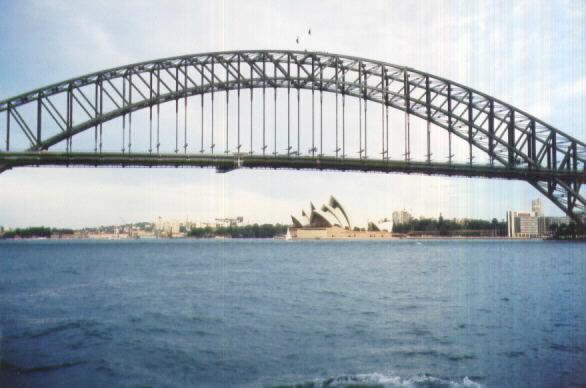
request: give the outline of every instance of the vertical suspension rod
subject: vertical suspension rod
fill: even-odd
[[[385,115],[386,97],[386,93],[383,91],[381,94],[381,99],[384,103],[381,106],[381,145],[382,149],[381,156],[382,160],[384,160],[386,155],[385,146]],[[385,78],[384,67],[385,66],[381,65],[381,81],[380,83],[382,88],[384,89],[385,83]]]
[[[157,126],[156,131],[157,145],[156,143],[157,154],[160,154],[160,64],[157,68]]]
[[[290,77],[290,55],[288,55],[287,66],[287,74],[288,78],[287,83],[287,136],[287,156],[290,156],[291,147],[290,142],[290,84],[291,86]]]
[[[240,101],[241,89],[241,74],[240,70],[241,66],[241,60],[240,56],[238,56],[237,67],[238,78],[237,87],[237,154],[240,155],[241,146],[240,129]]]
[[[426,157],[429,164],[431,161],[431,145],[430,128],[431,122],[430,124],[431,118],[431,94],[429,76],[426,76],[426,98],[427,128],[427,153]]]
[[[316,151],[315,142],[315,56],[312,56],[312,90],[311,88],[312,96],[312,110],[311,108],[312,116],[312,147],[311,149],[312,157],[315,157],[315,149]]]
[[[70,107],[69,112],[69,129],[70,131],[73,126],[73,89],[70,89],[69,98],[70,99],[69,103]],[[69,136],[68,140],[69,146],[69,151],[72,152],[72,137],[74,136]]]
[[[452,110],[451,87],[451,83],[448,83],[447,94],[448,102],[447,100],[448,108],[448,161],[451,165],[453,156],[452,151],[452,130],[453,132],[452,123]]]
[[[187,67],[187,63],[185,63],[184,68],[184,153],[187,154],[188,143],[187,142],[187,125],[188,105],[187,84],[187,73],[188,69]]]
[[[339,155],[339,147],[338,130],[338,126],[339,106],[338,101],[339,79],[338,75],[339,69],[339,58],[336,57],[335,64],[335,82],[336,86],[335,97],[335,155],[337,159]]]
[[[123,114],[123,118],[122,145],[122,154],[125,154],[125,150],[126,142],[125,138],[126,134],[126,113]],[[122,86],[123,91],[122,96],[122,106],[124,110],[126,103],[126,76],[123,76],[122,78],[123,88]]]
[[[404,148],[405,154],[405,161],[410,162],[410,88],[409,84],[408,73],[406,69],[404,71],[404,78],[405,108],[406,106],[405,115],[405,150]]]
[[[204,94],[203,90],[204,80],[204,66],[202,63],[201,68],[201,79],[200,84],[202,88],[200,99],[201,109],[201,144],[200,153],[204,153],[205,152],[204,143]]]
[[[7,111],[6,120],[6,147],[5,147],[7,152],[11,151],[10,150],[10,123],[11,107],[9,103],[6,113]]]
[[[321,63],[320,64],[320,153],[320,157],[324,155],[323,150],[323,67]]]
[[[250,147],[249,154],[252,155],[253,153],[253,69],[251,64],[250,67]]]
[[[362,63],[360,63],[359,66],[358,74],[359,96],[359,153],[359,159],[362,159],[363,148],[362,145],[362,87],[360,86],[362,81]]]
[[[149,73],[149,95],[151,102],[149,105],[149,154],[152,154],[152,130],[153,108],[152,102],[153,98],[153,73],[152,69]]]
[[[342,69],[342,82],[343,86],[342,91],[342,158],[346,158],[345,145],[345,97],[346,93],[345,78],[345,71],[346,70]]]
[[[69,94],[70,100],[69,120],[69,125],[70,125],[69,129],[71,130],[74,124],[73,115],[73,89],[71,89]],[[70,152],[73,152],[72,145],[72,140],[73,136],[69,136],[69,148]]]
[[[301,156],[300,145],[300,91],[300,65],[301,64],[297,63],[297,115],[297,156]]]
[[[178,152],[178,141],[179,119],[179,99],[178,95],[179,91],[179,78],[178,67],[176,67],[175,76],[175,141],[176,145],[175,150],[174,150],[177,155]]]
[[[129,122],[128,143],[128,151],[129,155],[131,153],[132,141],[132,113],[130,110],[129,115]],[[130,73],[128,77],[129,81],[128,80],[129,85],[128,89],[129,89],[128,105],[132,105],[132,77],[132,73]]]
[[[229,86],[228,88],[229,80],[229,72],[227,69],[227,63],[226,65],[226,85],[225,89],[226,93],[226,112],[225,139],[225,154],[229,154]]]
[[[473,162],[473,149],[472,145],[473,141],[473,127],[474,123],[473,108],[473,94],[471,90],[469,90],[468,93],[468,120],[469,124],[468,129],[468,134],[469,156],[469,162],[471,166]]]
[[[99,92],[98,81],[96,81],[95,86],[95,96],[94,94],[95,100],[94,98],[95,103],[94,110],[95,117],[97,120],[98,116],[98,110],[99,96]],[[94,128],[94,153],[97,153],[98,147],[98,124],[96,124]]]
[[[385,104],[386,126],[386,158],[388,162],[390,160],[389,127],[389,81],[388,77],[386,77],[385,78]],[[385,68],[385,76],[386,76],[387,72],[386,66]]]
[[[215,143],[214,142],[214,99],[215,77],[215,59],[212,55],[211,72],[211,154],[214,154]]]
[[[368,111],[366,107],[368,106],[368,100],[366,95],[366,91],[367,77],[368,77],[365,70],[363,73],[364,83],[363,94],[364,92],[364,159],[368,159],[368,123],[367,119],[368,115]]]
[[[494,148],[494,101],[491,99],[489,102],[489,114],[488,118],[489,134],[489,153],[490,165],[492,166],[494,163],[494,155],[495,157]]]
[[[408,163],[410,160],[410,115],[406,111],[405,116],[405,159]]]
[[[263,136],[262,134],[263,142],[263,146],[262,150],[263,156],[265,155],[267,147],[266,142],[266,79],[263,79],[262,94],[262,107],[263,111],[262,118],[262,126]],[[263,67],[262,65],[263,77],[267,76],[266,75],[266,58],[267,57],[263,56]]]
[[[69,129],[70,131],[73,126],[73,89],[70,89],[69,94]],[[69,136],[68,140],[69,146],[69,151],[73,153],[73,143],[72,145],[73,140],[73,136]]]
[[[274,94],[273,92],[274,98],[274,136],[273,140],[274,144],[273,151],[273,155],[277,155],[278,154],[277,149],[277,68],[275,64],[273,64],[274,72]]]
[[[100,88],[99,97],[99,111],[100,117],[102,116],[103,112],[103,86],[101,78],[99,81],[99,90]],[[99,150],[100,154],[102,153],[103,135],[103,120],[100,120],[99,133]]]

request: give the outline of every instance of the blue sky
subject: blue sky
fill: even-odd
[[[582,2],[515,1],[455,2],[408,1],[170,1],[61,1],[57,0],[17,1],[0,0],[0,40],[0,99],[75,76],[128,63],[183,54],[236,49],[289,49],[304,48],[359,56],[413,67],[468,85],[517,106],[582,140],[586,139],[586,64],[586,5]],[[239,171],[216,175],[213,170],[28,168],[11,170],[0,175],[0,225],[22,226],[29,225],[81,226],[153,219],[157,217],[201,219],[240,215],[261,222],[288,222],[290,213],[298,213],[309,201],[322,202],[332,193],[345,204],[355,223],[388,217],[393,210],[406,208],[416,215],[455,217],[503,218],[507,209],[528,209],[537,192],[527,183],[480,179],[375,174],[274,171]],[[314,35],[297,46],[294,39],[310,26]],[[543,198],[547,214],[559,214],[555,207]]]

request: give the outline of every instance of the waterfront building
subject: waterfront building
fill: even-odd
[[[318,240],[321,239],[388,239],[397,238],[391,232],[378,230],[366,230],[348,229],[337,226],[332,226],[330,227],[306,227],[300,228],[292,227],[288,228],[286,238],[287,240],[304,239]]]
[[[183,221],[179,220],[165,220],[161,218],[163,217],[158,217],[155,223],[155,234],[159,237],[185,237],[187,231],[188,231],[195,225],[187,219]]]
[[[543,236],[544,237],[552,235],[552,228],[554,225],[559,226],[563,224],[569,224],[571,220],[568,216],[554,217],[543,216],[538,218],[538,232],[539,236]]]
[[[310,204],[309,217],[303,209],[300,217],[291,216],[292,223],[294,228],[326,228],[335,226],[344,229],[353,229],[348,215],[343,207],[336,198],[330,196],[329,201],[321,206],[321,208],[317,209],[311,201]]]
[[[508,232],[508,237],[513,238],[535,238],[539,236],[538,223],[538,218],[531,212],[525,212],[507,211],[506,215]]]
[[[540,199],[536,199],[531,201],[531,212],[525,212],[507,211],[507,218],[508,237],[513,238],[529,238],[546,237],[551,235],[551,229],[554,225],[569,224],[570,220],[568,216],[558,217],[554,217],[544,216],[542,205]]]
[[[405,209],[398,211],[394,211],[392,214],[392,219],[393,225],[395,225],[407,223],[413,220],[413,216],[407,211]]]
[[[383,238],[392,238],[393,234],[387,231],[381,230],[379,226],[373,222],[369,222],[367,230],[360,229],[352,226],[350,219],[347,212],[338,200],[334,197],[330,196],[329,201],[318,208],[310,201],[310,210],[307,214],[303,209],[300,217],[291,215],[292,227],[288,228],[286,239],[360,239]]]

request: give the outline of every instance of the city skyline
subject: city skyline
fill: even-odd
[[[337,10],[337,20],[324,27],[317,16],[300,12],[309,3],[278,5],[268,2],[252,27],[243,17],[252,9],[233,2],[178,2],[174,12],[157,12],[158,7],[133,7],[112,2],[95,7],[75,7],[63,1],[8,4],[0,20],[21,20],[13,23],[0,23],[0,31],[6,38],[6,48],[0,55],[0,65],[5,70],[0,77],[0,99],[60,80],[97,70],[143,60],[180,54],[244,48],[325,49],[335,52],[366,57],[414,67],[470,85],[522,108],[580,139],[585,138],[586,127],[581,109],[585,102],[586,76],[582,73],[584,58],[583,39],[556,39],[567,34],[584,34],[584,6],[553,6],[544,2],[539,8],[497,1],[490,8],[478,5],[424,6],[412,22],[402,18],[412,8],[401,3],[374,3],[380,16],[356,17],[364,11],[358,2]],[[152,219],[160,214],[167,218],[189,213],[196,217],[219,217],[242,213],[247,219],[252,213],[268,223],[285,222],[291,211],[304,205],[306,198],[325,198],[332,192],[351,209],[358,223],[366,225],[367,221],[405,207],[415,214],[456,218],[504,218],[507,209],[524,209],[529,199],[541,197],[546,214],[561,214],[552,204],[523,182],[479,179],[353,173],[240,170],[218,175],[212,170],[188,169],[102,169],[24,168],[5,172],[0,177],[3,186],[11,190],[0,190],[0,224],[19,226],[38,224],[79,227],[86,225],[118,223],[122,219]],[[312,37],[297,44],[294,39],[309,27],[313,27]],[[24,37],[17,35],[23,24],[31,31]],[[528,27],[536,21],[542,28],[538,33]],[[153,25],[159,27],[155,36],[146,33]],[[427,23],[422,23],[431,14],[441,15]],[[434,45],[434,36],[441,36],[442,45]],[[351,26],[362,34],[346,34]],[[279,23],[285,14],[289,23]],[[554,47],[545,42],[560,42]],[[325,2],[316,7],[329,7]]]
[[[160,223],[186,223],[199,227],[225,225],[233,221],[240,225],[267,224],[295,225],[293,217],[301,221],[299,214],[309,216],[309,208],[302,206],[296,215],[289,214],[288,219],[283,221],[267,221],[253,217],[247,217],[237,213],[223,213],[219,215],[208,214],[208,216],[199,217],[188,214],[169,216],[156,215],[152,218],[140,217],[133,219],[127,219],[120,216],[118,222],[72,226],[73,225],[58,225],[33,223],[25,225],[0,224],[0,228],[9,229],[35,227],[41,226],[46,227],[70,228],[78,230],[131,225],[145,223],[154,225]],[[355,222],[352,213],[348,212],[348,218],[354,227],[364,228],[373,223],[378,226],[387,227],[396,224],[407,223],[413,220],[438,219],[451,220],[457,222],[468,220],[479,220],[490,221],[494,220],[508,222],[511,213],[531,214],[537,217],[553,217],[543,212],[541,199],[537,198],[517,209],[508,209],[503,217],[494,216],[486,218],[464,217],[451,217],[441,212],[437,214],[417,214],[404,207],[396,207],[389,213],[382,213],[375,215],[363,222]],[[559,216],[553,218],[566,219],[566,223],[572,221],[566,216]],[[333,198],[336,202],[335,196],[330,194],[328,202]],[[310,201],[310,205],[314,202]]]

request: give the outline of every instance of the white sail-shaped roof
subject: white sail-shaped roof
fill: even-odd
[[[342,206],[336,198],[332,196],[330,196],[329,202],[329,206],[334,209],[338,209],[340,211],[344,218],[349,229],[351,229],[351,223],[347,214]]]
[[[336,212],[337,211],[327,204],[323,204],[325,205],[322,205],[321,211],[329,215],[335,219],[334,225],[335,224],[338,226],[343,227],[347,226],[340,218]]]
[[[332,223],[324,213],[319,210],[314,210],[311,212],[310,219],[310,226],[313,227],[331,227]]]
[[[297,228],[301,228],[303,227],[302,223],[296,218],[297,217],[291,216],[291,219],[294,227]]]
[[[351,229],[351,224],[348,216],[344,209],[337,199],[330,195],[329,201],[322,205],[320,209],[317,209],[311,201],[309,214],[304,210],[301,211],[301,217],[291,216],[293,226],[297,228],[308,227],[329,227],[336,226],[348,229]]]

